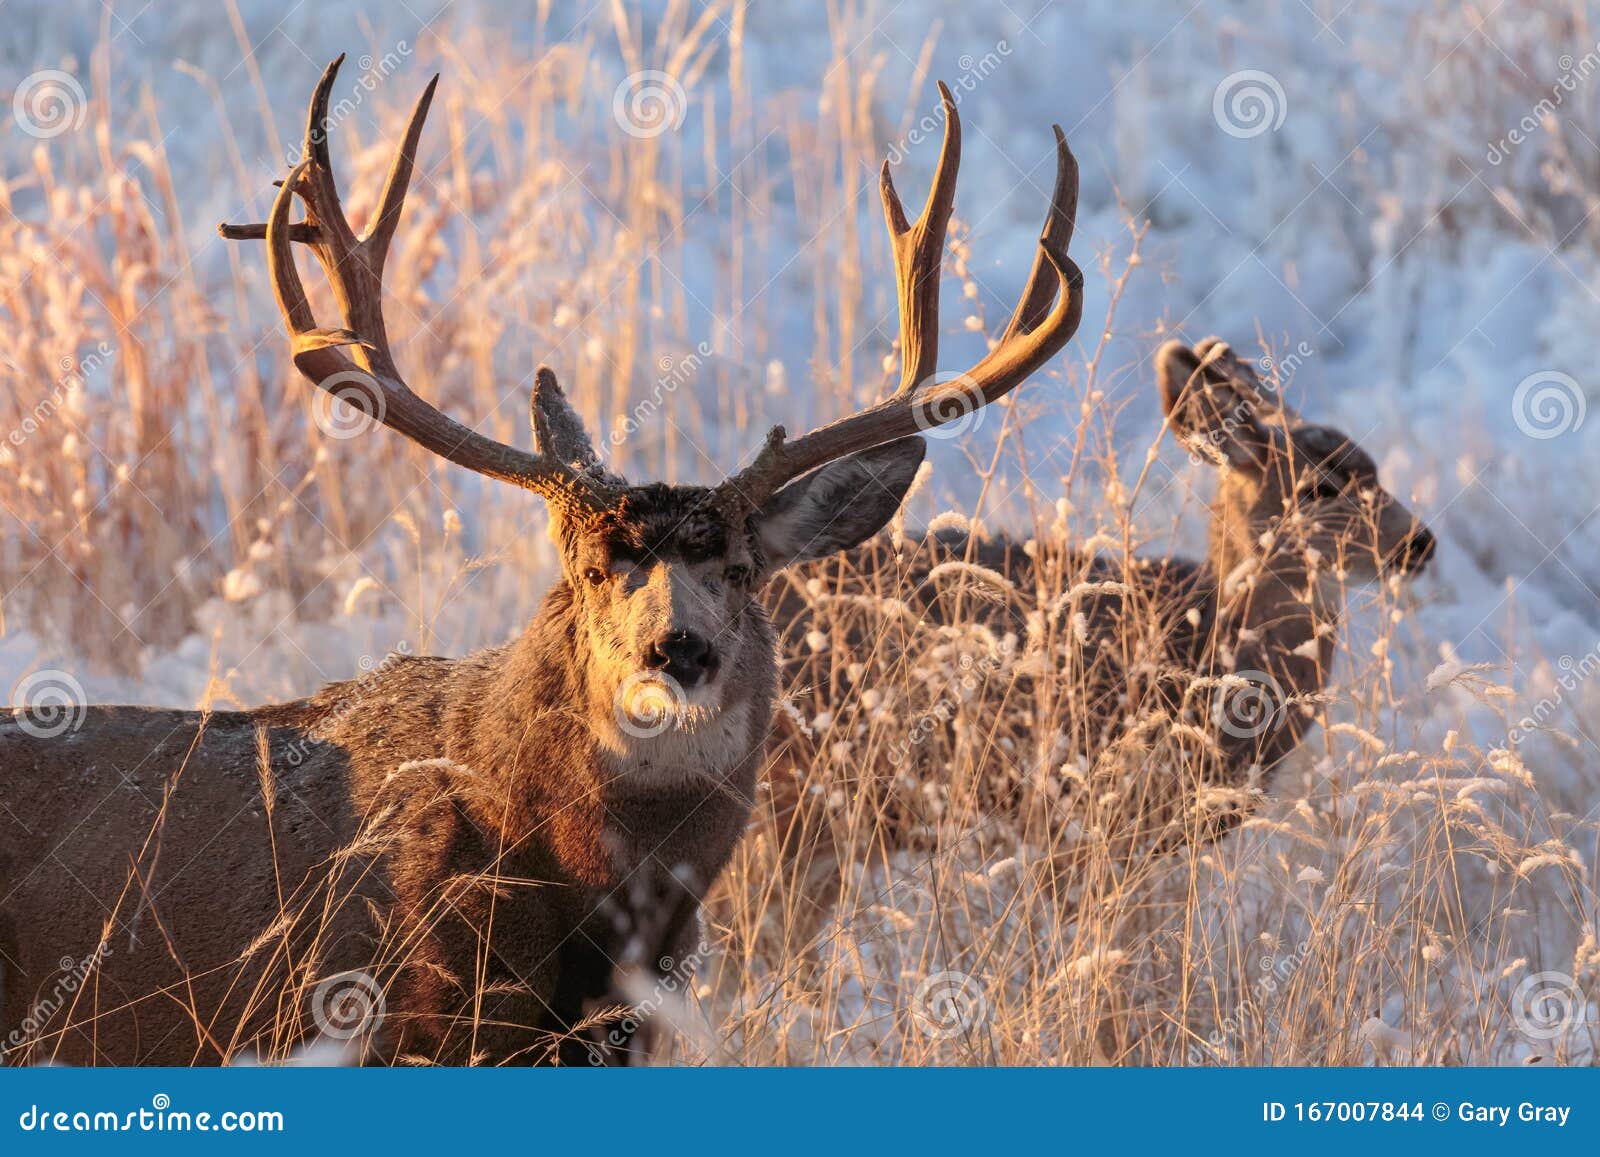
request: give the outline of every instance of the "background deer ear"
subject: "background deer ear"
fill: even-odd
[[[1237,372],[1237,363],[1225,343],[1210,337],[1192,349],[1174,340],[1162,346],[1155,359],[1163,410],[1179,440],[1191,450],[1217,462],[1243,469],[1264,469],[1274,438],[1270,415],[1254,375]]]
[[[925,445],[921,436],[913,436],[863,451],[831,463],[800,478],[779,490],[755,517],[758,538],[771,568],[776,569],[801,561],[818,558],[856,546],[882,528],[899,508],[924,458]]]

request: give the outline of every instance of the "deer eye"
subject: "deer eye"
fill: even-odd
[[[603,570],[595,567],[590,567],[584,573],[584,579],[592,586],[601,586],[606,582],[607,576]]]
[[[1313,484],[1306,488],[1303,492],[1305,496],[1318,500],[1329,500],[1336,499],[1342,496],[1345,488],[1343,483],[1338,479],[1330,475],[1320,475]]]

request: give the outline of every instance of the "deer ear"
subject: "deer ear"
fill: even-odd
[[[854,547],[881,529],[896,512],[912,483],[924,457],[925,445],[921,436],[913,436],[863,451],[829,464],[783,487],[755,517],[757,536],[773,570]]]
[[[599,465],[599,460],[582,420],[566,398],[551,370],[541,365],[536,372],[531,404],[531,417],[536,449],[539,453],[553,455],[568,464],[583,470],[595,470]]]
[[[1213,461],[1244,469],[1264,469],[1274,436],[1265,419],[1263,394],[1244,374],[1236,372],[1236,362],[1226,344],[1210,337],[1192,349],[1175,340],[1164,344],[1156,354],[1157,379],[1164,413],[1181,443]]]

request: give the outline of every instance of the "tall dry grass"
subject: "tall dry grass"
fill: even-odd
[[[793,688],[783,710],[808,732],[800,774],[823,851],[797,865],[765,813],[742,844],[706,915],[708,954],[664,1056],[683,1063],[1346,1064],[1374,1059],[1592,1061],[1600,1042],[1592,1024],[1552,1040],[1527,1035],[1516,989],[1525,974],[1559,970],[1591,994],[1600,964],[1588,808],[1546,786],[1517,743],[1473,743],[1483,721],[1520,714],[1498,673],[1445,664],[1432,687],[1396,678],[1396,656],[1434,665],[1398,587],[1349,591],[1355,615],[1310,740],[1275,780],[1275,799],[1224,841],[1130,864],[1083,853],[1095,834],[1060,817],[1055,800],[1087,741],[1067,687],[1042,688],[1031,662],[1051,636],[918,618],[880,572],[841,574],[833,561],[811,575],[812,633],[790,643],[824,659],[827,678]],[[525,387],[536,359],[551,361],[619,468],[638,476],[708,475],[736,460],[751,428],[776,416],[800,424],[871,396],[890,373],[889,254],[860,211],[906,93],[882,91],[879,60],[840,50],[815,91],[757,103],[741,47],[747,5],[728,0],[715,26],[676,4],[650,37],[618,7],[610,33],[630,70],[659,67],[681,77],[706,136],[692,165],[671,137],[619,134],[602,56],[565,42],[529,63],[488,39],[429,39],[344,132],[336,155],[353,220],[370,209],[408,100],[431,65],[447,73],[388,279],[391,338],[419,393],[506,442],[525,440]],[[96,97],[84,132],[54,141],[0,184],[0,309],[9,337],[0,369],[0,426],[28,433],[1,445],[3,627],[53,638],[88,662],[131,674],[189,640],[349,619],[368,599],[404,609],[393,621],[422,651],[504,638],[530,613],[552,564],[536,511],[381,434],[329,440],[291,367],[253,248],[229,249],[224,279],[160,146],[179,112],[147,104],[132,118]],[[1151,460],[1123,458],[1096,338],[1088,334],[975,444],[985,491],[958,519],[981,523],[1004,500],[1036,541],[1096,547],[1113,562],[1170,549],[1178,521],[1204,520],[1195,473],[1164,459],[1158,503],[1135,482]],[[1077,416],[1075,437],[1029,479],[1028,408],[1049,403]],[[949,266],[963,293],[950,328],[993,332],[960,222]],[[243,217],[261,219],[276,170],[246,159],[224,138]],[[209,703],[306,690],[222,664]],[[1074,577],[1060,570],[1017,597],[1035,611],[1063,598]],[[768,364],[799,323],[812,342],[806,367]],[[827,10],[840,46],[858,39],[865,12],[846,4]],[[1159,743],[1129,748],[1122,774],[1137,780],[1163,753]],[[1098,285],[1113,302],[1136,268],[1100,264]],[[777,279],[815,301],[804,320],[786,315]],[[710,52],[725,54],[726,87],[698,85]],[[792,196],[800,237],[779,234],[776,200]],[[1571,754],[1579,782],[1596,782],[1590,762]],[[956,599],[993,600],[975,580]]]

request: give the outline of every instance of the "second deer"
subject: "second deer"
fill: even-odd
[[[849,782],[831,782],[817,770],[833,766],[825,750],[785,715],[774,748],[773,796],[780,834],[790,854],[832,857],[828,800],[871,798],[883,818],[910,831],[930,829],[940,808],[923,798],[924,785],[946,786],[965,768],[984,814],[1045,814],[1054,844],[1066,827],[1082,845],[1071,861],[1115,866],[1151,862],[1147,854],[1215,839],[1260,803],[1273,773],[1303,740],[1331,674],[1340,620],[1349,592],[1370,581],[1413,578],[1435,553],[1435,536],[1380,482],[1374,460],[1347,434],[1303,419],[1224,342],[1210,337],[1193,348],[1171,341],[1155,356],[1158,385],[1168,427],[1187,448],[1220,470],[1206,558],[1111,559],[1060,541],[938,534],[896,545],[880,537],[817,569],[819,584],[800,571],[781,578],[775,616],[785,636],[786,685],[829,717],[838,697],[862,685],[920,687],[920,662],[977,635],[979,651],[1010,635],[1018,640],[1008,676],[995,664],[993,700],[1031,723],[1034,750],[1026,755],[994,726],[952,761],[941,716],[951,712],[946,683],[935,682],[938,702],[919,708],[929,722],[900,755],[926,757],[920,769],[892,767],[886,775],[840,768]],[[954,697],[972,693],[980,671]],[[920,710],[897,703],[896,717]]]

